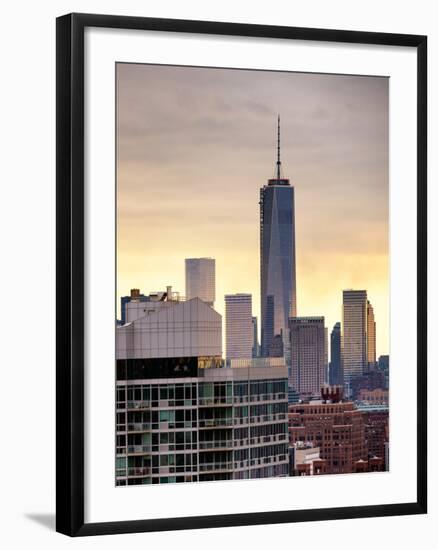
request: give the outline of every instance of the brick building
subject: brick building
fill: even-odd
[[[382,461],[384,470],[389,470],[389,464],[386,464],[387,460],[386,454],[387,456],[386,448],[389,441],[389,410],[374,409],[370,409],[362,412],[364,417],[365,429],[365,435],[369,459],[377,458]]]
[[[339,473],[367,472],[387,470],[389,466],[388,461],[389,427],[389,408],[384,406],[369,406],[359,407],[351,401],[342,401],[342,387],[324,387],[322,391],[322,399],[289,405],[289,443],[291,448],[298,449],[305,449],[308,454],[319,449],[319,457],[324,466],[318,473],[334,474]],[[293,475],[303,475],[303,473],[296,473]],[[302,465],[302,469],[309,468]],[[306,471],[305,475],[311,473]]]
[[[368,452],[365,435],[365,423],[363,413],[355,407],[354,403],[349,401],[345,402],[337,400],[339,396],[333,400],[326,399],[297,404],[289,406],[289,438],[291,446],[307,444],[320,449],[320,458],[325,461],[325,472],[330,474],[341,473],[351,473],[355,471],[355,464],[360,460],[368,461]]]

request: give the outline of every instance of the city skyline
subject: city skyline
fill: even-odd
[[[347,288],[366,288],[375,311],[377,327],[377,355],[389,353],[388,329],[387,140],[387,83],[385,79],[315,75],[242,72],[250,98],[242,104],[240,72],[227,70],[118,65],[119,116],[118,121],[118,296],[126,295],[133,286],[149,292],[168,284],[184,292],[184,258],[209,256],[216,259],[216,309],[224,316],[224,294],[248,293],[253,295],[253,314],[260,318],[259,244],[258,195],[260,187],[274,174],[276,137],[276,110],[282,114],[282,157],[284,168],[296,192],[297,312],[299,316],[323,315],[329,328],[342,319],[341,291]],[[315,82],[320,83],[319,95],[301,99],[309,118],[292,116],[278,84],[270,98],[266,88],[278,80],[294,93],[315,90]],[[357,124],[363,121],[363,133],[353,140],[353,154],[343,161],[350,169],[332,162],[346,146],[345,138],[350,131],[350,118]],[[195,106],[191,95],[207,74],[217,86],[210,86],[203,102]],[[243,116],[239,126],[247,132],[243,137],[223,104],[227,96],[232,112],[241,103]],[[332,135],[327,144],[321,144],[318,126],[325,126],[325,135],[336,121],[341,125],[341,138]],[[172,103],[171,82],[178,82],[188,105],[183,101]],[[157,107],[156,85],[165,90],[164,104],[173,114]],[[311,163],[311,151],[325,169],[324,178]],[[350,114],[358,93],[362,102],[360,113]],[[191,109],[192,118],[184,137],[180,133],[182,121],[188,123]],[[152,70],[151,89],[140,85]],[[354,174],[352,163],[365,164],[369,166]],[[314,131],[314,141],[304,126],[309,119]],[[344,180],[349,170],[354,176],[349,189]],[[347,99],[353,102],[341,118],[342,108]],[[338,118],[330,114],[329,104],[338,108]],[[210,160],[213,142],[219,146],[213,156],[215,163]],[[375,141],[383,147],[376,161]],[[191,159],[190,149],[198,152],[198,160]],[[210,115],[206,126],[204,109],[208,106]],[[328,159],[330,142],[336,154]],[[211,121],[219,113],[223,114],[222,120]],[[260,87],[248,85],[248,79],[258,83]],[[319,111],[323,97],[326,111]],[[341,83],[334,90],[333,79]],[[230,85],[225,97],[225,83]],[[374,173],[371,183],[366,177]],[[335,175],[343,176],[335,182]]]

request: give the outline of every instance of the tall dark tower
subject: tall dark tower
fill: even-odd
[[[296,293],[294,194],[294,188],[290,185],[289,180],[282,177],[282,172],[280,152],[280,116],[278,116],[277,141],[277,157],[275,177],[260,189],[260,250],[261,272],[261,350],[262,356],[282,355],[289,346],[288,331],[288,318],[297,316]]]
[[[331,341],[330,343],[331,355],[329,371],[329,383],[334,386],[339,385],[344,385],[344,380],[342,367],[341,348],[341,326],[340,322],[336,322],[331,333]]]

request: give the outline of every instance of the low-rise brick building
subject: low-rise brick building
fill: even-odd
[[[320,472],[329,474],[387,470],[385,450],[388,446],[388,407],[371,407],[359,408],[353,401],[342,401],[342,387],[324,387],[322,391],[322,399],[289,405],[289,441],[290,447],[301,448],[319,448],[320,459],[324,461],[324,470]]]

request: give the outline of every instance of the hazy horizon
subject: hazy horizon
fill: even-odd
[[[295,188],[295,210],[297,286],[297,311],[299,316],[324,316],[329,335],[335,322],[342,321],[342,289],[366,289],[375,314],[377,329],[377,355],[389,354],[389,233],[388,211],[389,189],[388,78],[128,64],[117,64],[117,301],[132,288],[140,288],[144,294],[170,286],[184,295],[184,258],[211,257],[216,259],[216,310],[224,315],[224,295],[245,292],[253,295],[253,315],[260,317],[259,192],[275,172],[277,115],[281,114],[282,172]]]

